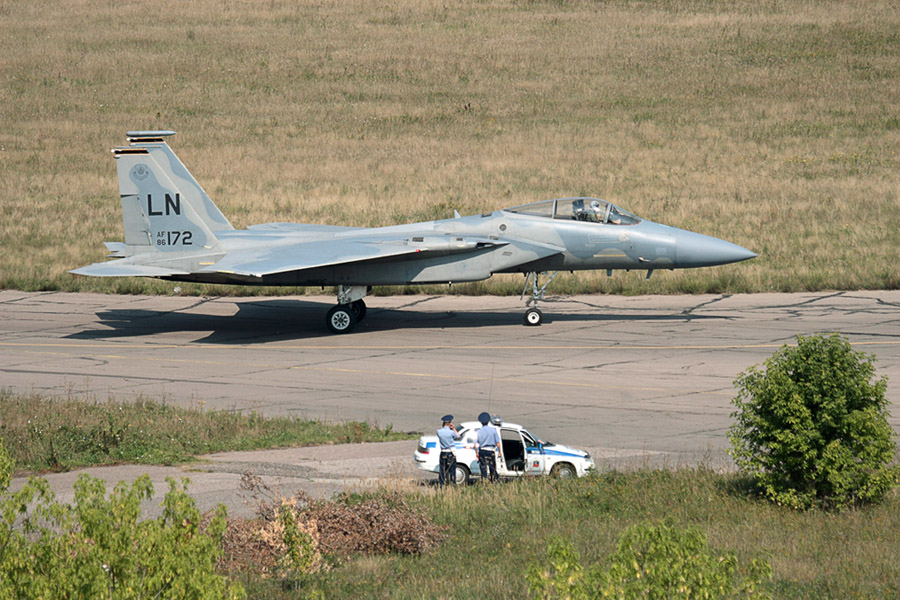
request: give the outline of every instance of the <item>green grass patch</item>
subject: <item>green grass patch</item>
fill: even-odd
[[[390,425],[384,427],[362,422],[331,423],[288,417],[265,418],[254,412],[245,413],[204,409],[202,401],[194,408],[184,408],[145,398],[128,402],[48,398],[37,395],[21,395],[0,389],[0,406],[3,416],[0,426],[0,435],[14,460],[18,471],[64,471],[79,467],[120,463],[171,464],[189,461],[197,455],[216,452],[341,443],[356,443],[410,439],[411,435],[393,431]]]
[[[525,575],[530,563],[543,561],[550,539],[570,539],[585,565],[604,562],[614,551],[619,537],[627,528],[638,523],[662,523],[668,518],[675,527],[696,527],[704,533],[713,551],[734,553],[743,565],[758,557],[771,562],[774,577],[765,584],[774,598],[897,598],[900,590],[900,496],[892,492],[884,504],[836,513],[791,511],[751,496],[748,482],[736,474],[724,474],[703,469],[617,471],[577,480],[527,480],[441,491],[412,492],[411,501],[423,507],[437,524],[449,525],[449,538],[435,550],[420,556],[393,555],[351,557],[329,572],[308,577],[289,593],[268,581],[242,577],[251,597],[276,599],[304,597],[349,598],[445,598],[464,599],[529,597]]]

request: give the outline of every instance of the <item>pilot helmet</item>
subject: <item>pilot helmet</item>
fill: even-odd
[[[600,209],[600,202],[596,200],[593,200],[590,204],[591,208],[596,211]]]
[[[478,420],[483,426],[488,424],[489,423],[491,419],[490,414],[486,412],[481,412],[478,417]]]
[[[490,420],[492,424],[498,426],[502,425],[503,421],[501,417],[494,415],[496,416],[492,416]]]

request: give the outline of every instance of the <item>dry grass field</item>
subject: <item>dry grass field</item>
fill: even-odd
[[[172,146],[236,227],[275,220],[374,226],[472,213],[560,196],[593,195],[608,199],[646,218],[727,239],[760,253],[756,261],[697,271],[657,273],[649,283],[638,273],[591,274],[563,279],[552,291],[639,293],[784,291],[899,287],[900,208],[900,12],[891,0],[853,1],[470,1],[418,0],[317,2],[285,0],[0,1],[0,288],[162,292],[172,286],[157,282],[76,279],[65,271],[104,258],[103,241],[123,239],[114,162],[108,151],[131,129],[170,128],[179,132]],[[519,292],[518,277],[464,287],[462,291]]]

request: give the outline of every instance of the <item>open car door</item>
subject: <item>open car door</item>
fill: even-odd
[[[525,472],[525,461],[526,457],[524,441],[518,430],[501,427],[500,432],[501,442],[503,451],[502,470],[498,460],[498,474],[505,476],[522,476]]]
[[[525,475],[540,475],[546,473],[546,461],[543,446],[531,435],[523,430],[522,435],[525,446]]]

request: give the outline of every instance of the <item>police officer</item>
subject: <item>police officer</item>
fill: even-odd
[[[479,415],[478,419],[482,426],[477,435],[476,442],[476,448],[482,480],[489,479],[490,483],[499,480],[499,476],[496,469],[497,456],[502,453],[501,441],[498,430],[491,423],[491,417],[489,413],[484,412]]]
[[[442,426],[437,432],[440,449],[440,456],[439,485],[442,486],[449,484],[455,483],[456,460],[454,450],[454,442],[460,439],[460,436],[453,424],[453,415],[445,415],[442,419]]]

